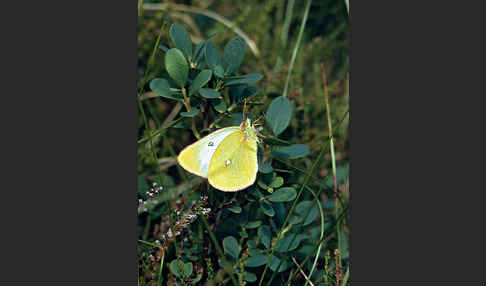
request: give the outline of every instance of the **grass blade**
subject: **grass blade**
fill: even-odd
[[[286,97],[288,92],[288,88],[291,74],[293,69],[294,64],[301,42],[301,41],[305,27],[305,26],[312,1],[313,0],[309,0],[307,3],[305,10],[304,16],[300,28],[296,44],[293,50],[293,53],[291,59],[289,70],[287,76],[285,85],[283,93],[283,96]]]

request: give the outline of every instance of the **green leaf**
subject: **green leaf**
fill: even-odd
[[[266,163],[262,163],[264,164],[259,164],[258,167],[259,171],[264,174],[268,174],[272,172],[273,172],[274,169],[273,168],[270,164]]]
[[[186,29],[181,25],[176,23],[174,23],[171,27],[169,32],[170,36],[171,39],[175,47],[180,50],[184,54],[187,59],[191,59],[192,57],[192,42],[190,36],[190,35]]]
[[[200,88],[201,88],[207,84],[211,78],[212,74],[212,71],[207,69],[206,70],[202,70],[194,79],[189,89],[189,95],[192,95],[198,92]]]
[[[261,250],[257,248],[250,248],[246,249],[248,250],[248,255],[251,256],[255,256],[261,254],[262,254],[262,250]]]
[[[285,202],[294,200],[297,194],[295,189],[291,187],[285,187],[278,189],[271,194],[267,199],[273,202]]]
[[[214,68],[214,73],[217,77],[222,78],[224,77],[224,71],[223,67],[219,64],[217,64]]]
[[[179,272],[179,268],[178,261],[179,263],[178,259],[176,259],[172,261],[169,265],[169,267],[171,271],[175,276],[180,277],[182,276],[182,273]]]
[[[262,224],[260,220],[256,221],[248,222],[245,227],[248,229],[251,229],[256,228],[260,226]]]
[[[250,272],[245,272],[244,280],[248,282],[255,282],[257,280],[257,276],[254,274]]]
[[[249,74],[237,79],[229,81],[224,84],[224,86],[228,86],[235,85],[253,83],[258,81],[263,77],[261,74],[257,73],[252,73],[254,74]]]
[[[170,90],[170,86],[168,81],[166,79],[162,78],[154,78],[150,83],[149,85],[151,90],[157,94],[157,95],[170,99],[178,100],[182,100],[183,99],[181,95],[173,92]]]
[[[228,207],[228,210],[232,212],[237,214],[241,213],[242,209],[240,206],[236,205],[230,205],[232,206]]]
[[[222,113],[226,112],[227,108],[226,104],[225,104],[224,100],[217,98],[219,99],[215,99],[211,100],[211,103],[216,111],[220,113]]]
[[[280,259],[275,256],[272,256],[271,260],[270,258],[269,268],[273,271],[275,272],[277,268],[280,263]],[[291,265],[291,263],[287,261],[283,261],[278,270],[278,272],[282,272],[288,269]]]
[[[205,56],[205,49],[207,42],[207,40],[202,40],[196,47],[194,53],[194,60],[196,63],[197,64],[197,68],[201,69],[206,65]]]
[[[184,87],[187,81],[189,70],[188,64],[184,56],[181,51],[175,48],[171,48],[165,55],[165,63],[166,69],[169,75],[180,88]]]
[[[267,225],[263,225],[258,229],[258,233],[257,233],[260,240],[262,242],[266,249],[270,249],[270,245],[272,236],[272,233],[270,227]]]
[[[251,256],[246,259],[246,263],[245,266],[248,267],[258,267],[265,264],[266,260],[267,260],[268,256],[267,254],[258,254],[260,255]]]
[[[317,204],[313,201],[301,201],[296,205],[295,212],[300,219],[292,219],[291,222],[292,224],[292,220],[298,222],[296,223],[300,223],[303,219],[307,212],[309,211],[309,213],[306,219],[303,224],[304,226],[309,224],[313,222],[317,217],[319,212]]]
[[[278,188],[282,186],[284,182],[283,178],[279,176],[278,176],[276,177],[275,177],[273,181],[270,183],[269,187],[274,189]]]
[[[238,259],[240,248],[236,239],[232,236],[228,236],[223,239],[223,243],[224,253],[235,259],[235,260]]]
[[[199,114],[199,109],[195,107],[192,107],[190,112],[181,112],[180,115],[184,117],[193,117]]]
[[[238,232],[241,237],[244,238],[248,238],[248,234],[245,230],[241,230],[243,231]]]
[[[260,202],[260,206],[263,211],[265,215],[272,217],[275,215],[275,211],[272,206],[272,204],[267,201],[264,200]]]
[[[219,53],[216,47],[216,46],[212,40],[208,40],[206,44],[205,53],[206,62],[209,68],[210,67],[214,72],[216,65],[221,65],[221,59],[219,55]]]
[[[221,94],[217,91],[213,89],[209,88],[202,88],[200,89],[199,90],[199,94],[204,97],[210,99],[218,98],[221,97]]]
[[[236,36],[229,41],[226,45],[223,52],[223,61],[225,70],[227,74],[231,74],[239,68],[243,61],[245,56],[246,48],[245,44],[245,40],[239,36]]]
[[[168,47],[162,44],[161,44],[157,47],[160,49],[164,51],[165,52],[166,52],[170,49]]]
[[[272,151],[272,154],[276,157],[286,159],[294,159],[304,157],[308,155],[310,151],[310,149],[307,145],[301,144],[295,144],[290,146],[280,147],[279,149]]]
[[[280,239],[276,246],[275,251],[280,252],[284,252],[291,251],[295,249],[299,246],[301,239],[296,235],[298,234],[291,234],[289,235],[284,237]]]
[[[267,110],[266,116],[266,120],[275,136],[277,136],[283,132],[289,125],[292,114],[292,107],[290,101],[286,97],[280,96],[272,100]]]
[[[201,280],[202,276],[202,274],[198,274],[190,283],[192,284],[196,284],[197,283]]]
[[[254,95],[258,93],[260,90],[260,88],[255,86],[250,86],[247,84],[238,84],[236,85],[231,85],[229,91],[230,99],[231,97],[231,102],[235,103],[239,103],[240,102],[244,99]]]
[[[183,267],[183,273],[185,277],[189,277],[192,274],[193,270],[193,264],[190,262],[186,263],[185,263]]]

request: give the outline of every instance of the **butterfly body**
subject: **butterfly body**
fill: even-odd
[[[181,152],[178,157],[179,164],[187,171],[202,177],[207,178],[209,182],[213,187],[222,191],[231,192],[238,191],[247,188],[255,182],[258,169],[257,154],[257,145],[259,141],[255,128],[251,123],[249,119],[242,121],[241,125],[219,129],[185,148]]]

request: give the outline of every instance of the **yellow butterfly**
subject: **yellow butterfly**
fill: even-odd
[[[210,185],[219,190],[227,192],[235,192],[246,188],[250,186],[255,182],[258,169],[257,152],[257,145],[260,141],[258,137],[259,133],[249,119],[243,120],[240,126],[235,126],[219,129],[183,149],[178,156],[178,162],[183,168],[189,172],[208,179]]]

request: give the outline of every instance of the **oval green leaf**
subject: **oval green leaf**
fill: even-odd
[[[273,202],[285,202],[294,200],[297,194],[295,189],[291,187],[285,187],[278,189],[271,194],[267,199]]]
[[[216,47],[216,46],[212,40],[208,40],[204,51],[207,65],[213,70],[215,69],[216,65],[221,65],[221,59],[219,55],[219,53]]]
[[[214,73],[217,77],[222,78],[224,77],[224,70],[222,66],[218,64],[214,67]]]
[[[265,200],[260,202],[260,206],[263,211],[265,215],[272,217],[275,215],[275,211],[272,206],[272,204]]]
[[[176,23],[174,23],[171,27],[169,32],[170,36],[171,39],[175,47],[181,51],[187,59],[191,59],[192,57],[192,42],[190,36],[190,35],[186,29],[181,25]]]
[[[257,267],[261,266],[265,264],[268,257],[268,255],[266,254],[258,254],[260,255],[251,256],[246,259],[246,262],[245,266],[248,267]]]
[[[170,49],[168,47],[162,44],[161,44],[157,47],[160,49],[164,51],[165,52],[166,52]]]
[[[237,214],[241,213],[242,209],[240,206],[234,205],[230,205],[232,206],[228,207],[228,210],[232,212]]]
[[[278,272],[282,272],[288,269],[291,265],[291,263],[287,261],[283,261],[281,264],[280,263],[280,259],[275,256],[271,256],[273,257],[270,259],[269,267],[274,273],[279,265],[280,264],[280,268],[279,266]]]
[[[296,213],[298,217],[298,218],[294,220],[299,223],[302,222],[307,212],[309,212],[307,216],[307,217],[303,223],[304,226],[309,224],[311,223],[318,217],[319,211],[317,204],[313,201],[301,201],[296,205],[295,212]]]
[[[254,274],[250,272],[245,272],[244,280],[248,282],[255,282],[257,280],[257,276]]]
[[[217,91],[213,89],[209,88],[202,88],[200,89],[199,90],[199,94],[204,97],[209,99],[213,99],[221,97],[221,94]]]
[[[277,136],[283,132],[288,126],[290,122],[292,114],[292,107],[290,101],[286,97],[280,96],[272,101],[269,106],[267,110],[266,116],[266,120],[275,136]]]
[[[291,234],[286,236],[279,240],[276,246],[275,250],[278,252],[286,252],[291,251],[295,249],[299,246],[301,239],[296,235],[298,234]]]
[[[185,263],[183,267],[183,273],[185,277],[187,277],[191,276],[191,275],[193,271],[193,264],[190,262],[186,263]]]
[[[275,177],[273,181],[270,183],[269,187],[274,189],[278,188],[282,186],[284,182],[283,178],[279,176],[278,176],[276,177]]]
[[[189,89],[189,95],[191,95],[196,94],[199,90],[201,88],[207,84],[211,78],[212,74],[212,71],[207,69],[206,70],[202,70],[194,79]]]
[[[267,225],[262,225],[258,230],[258,232],[257,233],[260,240],[265,247],[266,249],[270,249],[270,245],[272,236],[271,228]]]
[[[166,69],[169,75],[180,88],[184,87],[187,81],[189,70],[188,64],[184,56],[181,51],[175,48],[171,48],[173,49],[168,50],[165,56],[165,63]]]
[[[181,112],[180,115],[184,117],[193,117],[199,114],[199,109],[195,107],[192,107],[190,112]]]
[[[216,111],[220,113],[222,113],[226,112],[227,108],[226,103],[225,104],[224,100],[218,98],[218,99],[211,100],[211,103]]]
[[[266,163],[262,163],[264,164],[259,164],[258,167],[259,171],[264,174],[268,174],[272,172],[273,172],[274,169],[273,168],[270,164]]]
[[[286,159],[294,159],[304,157],[308,155],[310,151],[310,149],[307,145],[301,144],[294,144],[294,145],[282,147],[276,150],[272,151],[272,154],[276,157]]]
[[[249,74],[237,79],[231,80],[225,83],[224,86],[228,86],[240,84],[244,84],[253,83],[259,81],[264,76],[258,73],[252,73],[254,74]]]
[[[239,68],[243,61],[245,56],[246,50],[246,44],[244,39],[239,36],[236,36],[229,41],[226,45],[223,52],[223,61],[225,70],[227,74],[231,74]]]
[[[149,85],[150,89],[158,95],[169,99],[177,100],[181,100],[183,99],[181,95],[173,92],[170,90],[170,86],[168,81],[166,79],[162,78],[154,78],[150,83]]]
[[[232,236],[228,236],[223,239],[223,246],[225,255],[227,255],[235,259],[235,260],[238,259],[240,248],[236,239]]]
[[[256,221],[248,222],[245,226],[245,228],[250,229],[256,228],[260,226],[262,224],[260,220]]]
[[[179,267],[178,262],[180,262],[176,259],[172,261],[169,265],[169,267],[171,271],[175,276],[180,277],[182,276],[182,273],[179,272]]]

